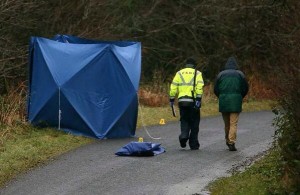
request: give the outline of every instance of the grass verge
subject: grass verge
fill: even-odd
[[[95,141],[94,139],[87,138],[79,136],[75,136],[63,132],[48,128],[42,129],[35,128],[29,125],[20,124],[7,127],[0,127],[0,150],[0,187],[17,175],[41,164],[63,153],[88,143]],[[155,125],[159,124],[160,120],[163,119],[167,123],[173,121],[179,120],[179,117],[172,117],[170,106],[156,107],[150,107],[140,106],[139,111],[137,128],[144,126]],[[243,106],[245,112],[249,111],[270,110],[273,102],[264,100],[266,101],[246,101]],[[208,101],[203,103],[201,111],[202,117],[216,115],[218,114],[218,108],[217,101]],[[177,109],[177,115],[179,115],[178,108]],[[8,130],[5,128],[11,128]]]
[[[10,138],[2,143],[0,146],[0,186],[2,186],[8,181],[15,177],[18,174],[28,170],[42,163],[70,150],[90,142],[93,140],[86,138],[78,136],[74,136],[60,131],[54,130],[49,128],[41,129],[34,128],[30,126],[25,125],[15,127],[14,131],[10,134]]]
[[[210,184],[208,188],[212,195],[226,195],[230,194],[233,195],[253,195],[276,194],[283,194],[283,190],[282,185],[280,180],[281,176],[279,173],[280,165],[280,154],[277,148],[271,148],[268,154],[251,166],[247,168],[246,167],[246,171],[233,173],[232,177],[221,178],[217,180]]]

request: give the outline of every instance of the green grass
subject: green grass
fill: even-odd
[[[20,124],[9,127],[0,127],[0,186],[2,186],[17,175],[41,164],[61,154],[88,143],[95,141],[94,139],[71,135],[60,131],[48,128],[42,129],[35,128],[29,125]],[[169,106],[159,107],[150,107],[140,106],[138,120],[137,128],[141,128],[143,126],[158,125],[161,119],[164,119],[165,123],[173,121],[179,120],[179,117],[173,117]],[[244,103],[244,111],[270,110],[272,101],[250,101]],[[218,114],[218,106],[216,101],[207,101],[209,102],[204,102],[201,111],[202,117],[216,115]],[[178,108],[176,109],[177,115],[179,115]]]
[[[280,167],[280,155],[278,149],[272,148],[269,152],[265,157],[255,163],[244,171],[242,172],[235,173],[230,177],[218,179],[209,185],[209,189],[212,195],[254,195],[277,194],[283,194],[283,190],[282,185],[280,179],[279,171]]]
[[[0,148],[0,186],[14,177],[18,174],[22,172],[26,171],[40,164],[72,149],[80,146],[87,143],[91,142],[93,140],[83,137],[70,135],[63,132],[47,128],[45,129],[40,129],[34,128],[27,126],[25,131],[14,132],[10,139],[6,140]]]

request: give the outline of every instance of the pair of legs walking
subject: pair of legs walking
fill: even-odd
[[[200,120],[200,109],[198,109],[198,110],[188,106],[189,107],[180,107],[180,114],[181,130],[181,134],[179,135],[179,139],[181,147],[185,148],[186,146],[187,141],[189,141],[189,145],[192,150],[196,150],[199,149],[200,145],[198,139],[199,128]],[[239,117],[239,113],[222,113],[223,121],[224,119],[225,129],[224,127],[225,132],[225,136],[226,144],[229,148],[230,151],[236,151],[235,145],[237,134],[237,125]]]
[[[187,140],[188,142],[191,150],[198,150],[200,146],[198,139],[199,128],[200,118],[200,109],[195,109],[194,107],[190,106],[180,106],[180,115],[181,129],[181,133],[179,136],[179,140],[181,147],[185,148],[186,146]]]
[[[239,113],[222,113],[223,121],[224,119],[225,129],[224,127],[225,132],[225,136],[226,144],[229,148],[230,151],[236,151],[235,145],[237,134],[237,125],[239,117]]]

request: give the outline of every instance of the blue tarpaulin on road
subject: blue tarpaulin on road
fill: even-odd
[[[152,156],[160,154],[165,152],[165,150],[162,146],[161,148],[161,144],[157,143],[147,142],[130,142],[118,150],[115,154],[119,156]]]
[[[66,35],[57,35],[52,40],[40,37],[31,37],[29,52],[30,56],[29,61],[29,80],[28,103],[27,109],[29,122],[35,125],[55,127],[72,133],[101,139],[110,138],[131,137],[135,135],[138,109],[138,104],[137,93],[139,85],[141,68],[141,42],[113,41],[100,41],[84,39],[78,37]]]

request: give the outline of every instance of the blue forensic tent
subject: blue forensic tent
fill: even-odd
[[[28,104],[27,109],[29,122],[34,125],[55,127],[71,133],[102,139],[107,138],[113,138],[130,137],[135,135],[138,109],[138,100],[137,93],[139,85],[141,66],[141,42],[109,41],[99,41],[84,39],[72,36],[64,35],[57,35],[52,40],[39,37],[31,37],[29,52],[30,56],[29,63],[29,85]]]

